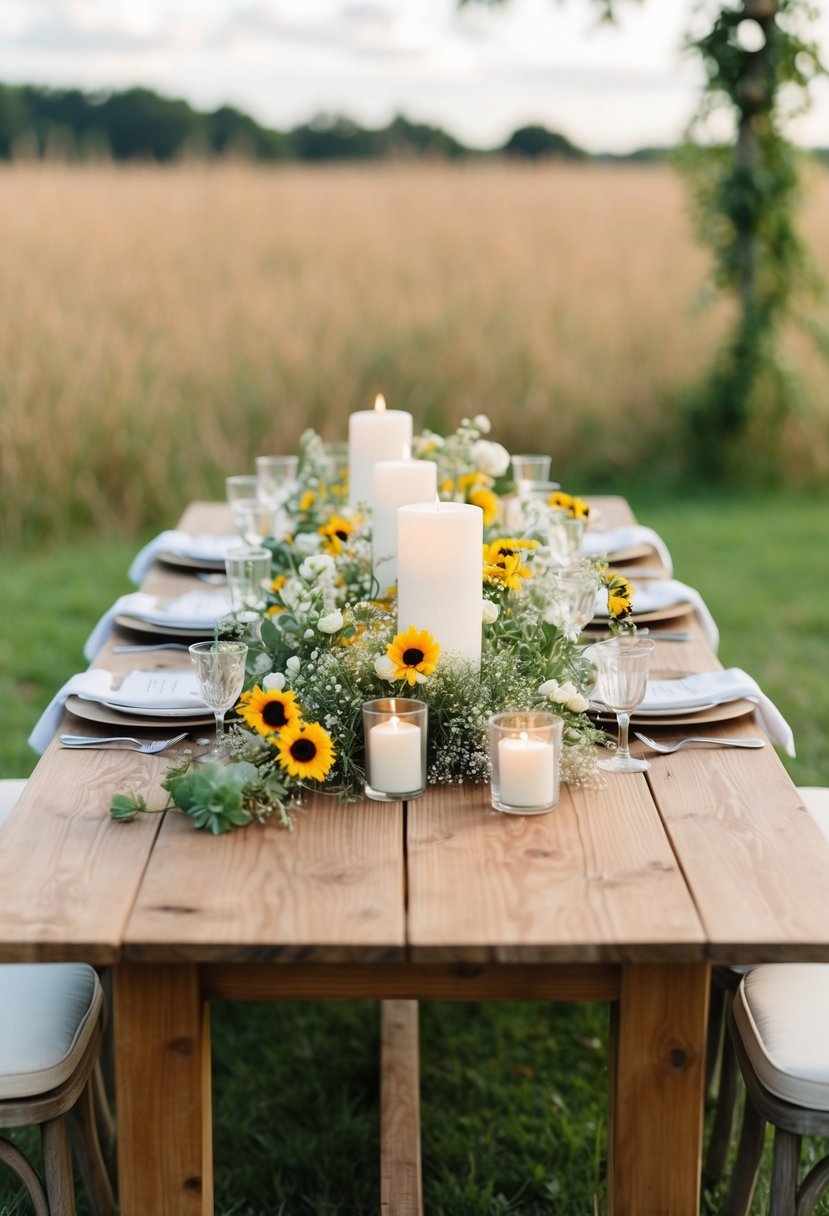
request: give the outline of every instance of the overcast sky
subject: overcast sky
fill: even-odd
[[[588,0],[512,0],[501,6],[472,5],[461,10],[449,0],[0,0],[0,81],[100,89],[142,84],[209,110],[228,102],[248,111],[262,123],[285,129],[322,112],[347,114],[365,125],[384,125],[396,114],[443,126],[472,146],[497,146],[519,125],[539,121],[591,150],[623,150],[676,142],[694,106],[700,82],[699,66],[680,50],[696,0],[619,0],[619,26],[597,27],[595,6]],[[829,146],[829,85],[822,81],[815,91],[817,106],[791,131],[800,142]],[[817,32],[825,60],[829,60],[829,6],[822,3]]]

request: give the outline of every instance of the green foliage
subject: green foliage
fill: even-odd
[[[798,386],[781,357],[780,340],[784,321],[797,317],[800,297],[818,292],[819,279],[792,218],[800,198],[797,151],[782,133],[787,119],[808,106],[808,85],[825,70],[807,28],[817,12],[807,0],[746,0],[742,7],[719,7],[708,33],[689,44],[702,58],[707,80],[699,109],[691,124],[682,161],[690,179],[698,234],[712,252],[714,285],[736,298],[740,310],[704,387],[690,406],[689,419],[699,467],[721,481],[728,476],[768,480],[774,473],[776,428],[798,400]],[[709,123],[725,109],[736,129],[736,143],[708,140]],[[751,464],[746,463],[746,437],[751,435]]]
[[[184,773],[177,771],[168,774],[162,784],[170,793],[175,804],[186,814],[192,818],[197,828],[206,829],[216,835],[250,823],[254,817],[244,803],[245,790],[249,784],[258,780],[259,774],[254,765],[242,761],[226,765],[213,762],[197,766]]]

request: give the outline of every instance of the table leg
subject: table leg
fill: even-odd
[[[114,1012],[119,1191],[121,1216],[211,1216],[213,1209],[209,1006],[202,1000],[197,967],[190,965],[146,965],[124,962],[115,969]]]
[[[705,1049],[710,970],[707,964],[630,964],[623,966],[620,1000],[613,1008],[609,1131],[608,1140],[608,1212],[614,1216],[697,1216],[699,1209],[705,1073]]]

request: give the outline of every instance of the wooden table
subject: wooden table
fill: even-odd
[[[127,753],[69,751],[52,742],[6,826],[0,858],[0,957],[6,961],[79,959],[114,967],[120,1195],[123,1216],[212,1212],[209,999],[333,999],[405,997],[470,1000],[597,1000],[613,1002],[609,1148],[609,1211],[617,1216],[690,1216],[698,1212],[706,1018],[711,963],[829,959],[828,849],[774,751],[688,751],[654,760],[648,774],[610,775],[604,791],[564,790],[556,812],[537,818],[505,817],[489,809],[488,788],[435,788],[409,805],[365,803],[345,807],[323,796],[312,800],[292,834],[273,824],[212,838],[176,814],[118,825],[107,817],[111,792],[131,788],[156,796],[167,759]],[[659,642],[654,666],[676,674],[717,664],[699,635],[692,643]],[[181,522],[192,531],[224,530],[224,511],[196,503]],[[174,593],[191,585],[187,577],[155,568],[145,587]],[[601,500],[609,524],[632,518],[621,499]],[[135,656],[113,656],[107,647],[99,661],[117,671],[135,666]],[[717,728],[728,734],[758,733],[750,717]],[[176,666],[182,656],[160,651],[141,665]]]

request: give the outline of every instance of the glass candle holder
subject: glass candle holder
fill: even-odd
[[[376,700],[363,704],[366,764],[366,797],[382,801],[398,801],[412,799],[422,794],[426,786],[426,771],[428,708],[426,704],[417,700],[391,697]]]
[[[545,813],[557,805],[559,797],[561,744],[563,720],[552,713],[511,711],[492,715],[489,720],[491,775],[491,804],[494,809],[511,814],[528,815]]]
[[[225,561],[225,565],[232,610],[237,615],[250,612],[258,613],[264,611],[267,603],[267,592],[272,579],[272,553],[265,548],[241,546],[228,551]]]

